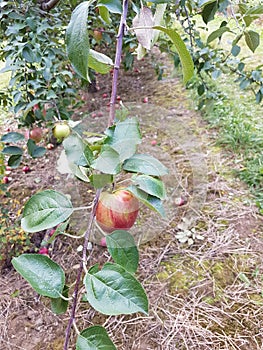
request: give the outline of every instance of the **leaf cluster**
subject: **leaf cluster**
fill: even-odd
[[[78,81],[71,70],[65,50],[64,41],[64,28],[66,21],[66,15],[63,11],[63,7],[56,8],[49,13],[43,13],[33,0],[21,3],[20,1],[7,1],[3,2],[0,14],[1,26],[0,37],[2,42],[0,46],[0,59],[5,62],[5,66],[0,72],[11,72],[11,78],[9,84],[9,94],[12,98],[8,102],[10,111],[11,109],[19,118],[20,125],[30,126],[34,123],[40,124],[52,120],[56,116],[63,119],[68,119],[71,115],[67,107],[77,100],[73,97],[76,92],[74,81]],[[40,110],[35,112],[31,109],[35,104],[40,104]]]
[[[207,0],[199,1],[198,6],[193,1],[179,2],[177,14],[177,17],[185,33],[185,37],[189,44],[189,50],[191,51],[197,75],[200,79],[192,81],[189,86],[196,88],[200,99],[199,108],[205,107],[208,101],[214,98],[211,86],[206,83],[206,76],[214,80],[219,79],[224,73],[234,74],[241,90],[249,88],[253,91],[257,103],[261,103],[263,96],[263,85],[262,64],[252,70],[247,68],[245,63],[244,58],[239,58],[242,52],[241,41],[243,40],[250,51],[254,53],[258,48],[260,44],[260,33],[251,26],[263,14],[263,6],[243,3],[234,6],[228,1],[223,0],[219,1]],[[216,16],[222,19],[217,29],[209,32],[208,24],[214,20]],[[220,45],[227,32],[228,36],[229,48],[224,47]],[[200,14],[205,25],[202,25],[197,18]],[[208,34],[205,39],[200,33],[206,31]],[[178,60],[174,60],[178,65]]]
[[[25,137],[22,133],[14,132],[10,132],[1,136],[1,141],[4,145],[4,146],[0,153],[8,157],[8,161],[7,163],[9,167],[16,168],[22,163],[24,153],[23,144],[26,143],[27,154],[33,158],[38,158],[43,156],[46,152],[46,148],[41,146],[37,146],[34,140],[29,138],[25,143]]]
[[[135,273],[138,267],[139,255],[133,237],[126,231],[119,230],[106,237],[108,250],[114,262],[107,262],[100,269],[97,263],[86,271],[83,281],[85,287],[85,291],[82,297],[82,301],[88,302],[91,307],[100,312],[106,315],[130,314],[140,312],[148,314],[148,300],[145,292],[142,286],[135,276]],[[57,314],[66,313],[70,299],[69,296],[70,288],[65,283],[65,274],[62,268],[55,262],[48,257],[38,254],[24,254],[12,259],[12,263],[14,267],[29,283],[35,291],[41,295],[50,299],[52,311]],[[109,337],[105,328],[101,326],[95,325],[81,331],[77,339],[76,349],[86,349],[103,347],[109,349],[117,349]]]

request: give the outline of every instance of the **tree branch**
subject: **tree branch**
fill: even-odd
[[[117,84],[119,71],[121,62],[122,44],[125,26],[126,26],[126,22],[128,9],[128,0],[123,0],[123,11],[119,27],[117,38],[116,50],[114,67],[112,85],[112,90],[110,104],[110,111],[109,115],[108,126],[110,126],[114,123],[115,115],[115,105],[117,90]]]
[[[82,273],[87,260],[87,250],[89,241],[89,237],[91,232],[92,226],[94,221],[99,198],[101,191],[102,190],[97,190],[93,204],[92,210],[90,215],[90,219],[88,225],[88,227],[85,233],[83,249],[83,253],[82,260],[80,264],[73,294],[73,301],[70,318],[67,326],[64,343],[63,350],[67,350],[69,345],[70,336],[71,328],[75,321],[75,317],[77,305],[77,302]]]
[[[61,0],[39,0],[40,4],[40,8],[45,11],[48,11],[56,6],[56,4]]]

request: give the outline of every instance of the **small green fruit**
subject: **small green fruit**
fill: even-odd
[[[62,140],[69,136],[70,132],[70,127],[65,123],[60,123],[55,125],[52,131],[55,138],[61,141]]]

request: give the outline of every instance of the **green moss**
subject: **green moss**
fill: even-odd
[[[227,257],[223,260],[215,261],[211,259],[203,260],[201,265],[197,260],[186,259],[182,259],[182,256],[178,255],[173,257],[170,262],[165,262],[162,266],[162,270],[156,275],[160,281],[165,281],[168,285],[171,293],[181,293],[184,295],[188,293],[190,289],[199,284],[200,293],[204,293],[200,281],[207,279],[212,282],[205,284],[206,292],[205,298],[203,300],[211,304],[225,298],[224,291],[226,287],[235,283],[236,278],[240,272],[249,272],[250,268],[248,263],[249,255],[243,254],[244,255],[232,256]]]

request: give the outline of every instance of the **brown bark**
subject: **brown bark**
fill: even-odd
[[[56,4],[61,0],[39,0],[40,5],[41,9],[45,11],[49,11],[51,9],[56,6]]]

